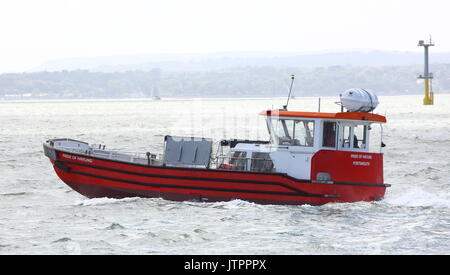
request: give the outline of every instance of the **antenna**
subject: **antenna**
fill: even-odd
[[[286,105],[283,106],[283,109],[286,110],[287,110],[287,109],[289,102],[290,97],[292,89],[295,76],[295,75],[292,74],[291,77],[291,83],[289,92]]]

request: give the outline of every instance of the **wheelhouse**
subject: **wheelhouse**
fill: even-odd
[[[322,149],[367,152],[371,149],[370,145],[370,136],[373,129],[373,124],[381,124],[386,122],[386,118],[377,114],[355,112],[337,113],[296,112],[279,110],[275,111],[270,110],[259,113],[266,117],[267,126],[270,136],[270,141],[272,145],[295,147],[291,149],[306,151],[316,151]],[[381,138],[381,126],[380,133],[375,135]]]
[[[381,124],[386,122],[386,117],[370,113],[358,112],[325,113],[319,112],[295,112],[284,110],[267,110],[259,114],[266,117],[267,128],[270,136],[270,141],[264,144],[246,143],[238,143],[231,147],[226,160],[219,161],[219,169],[228,169],[258,172],[281,172],[297,178],[306,179],[317,178],[317,174],[312,176],[315,155],[321,156],[325,152],[335,152],[334,155],[339,155],[339,152],[380,153],[382,141],[382,129]],[[378,130],[374,129],[375,124],[379,124]],[[339,162],[339,159],[329,158]],[[319,172],[319,174],[330,174]]]

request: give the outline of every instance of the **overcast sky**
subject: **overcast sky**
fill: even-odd
[[[239,51],[304,52],[346,49],[370,49],[408,51],[422,51],[417,46],[418,39],[427,39],[430,33],[437,45],[431,50],[438,52],[450,52],[450,0],[316,0],[312,1],[294,0],[229,0],[223,1],[205,0],[43,0],[0,0],[0,73],[25,71],[45,61],[60,58],[158,53],[202,53]]]

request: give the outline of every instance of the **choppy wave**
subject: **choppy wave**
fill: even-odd
[[[125,227],[118,223],[112,223],[112,224],[104,229],[108,230],[112,230],[125,229]]]
[[[184,204],[200,206],[207,207],[216,208],[229,209],[233,209],[249,207],[258,207],[258,205],[254,203],[239,199],[235,199],[233,200],[221,202],[183,202]]]
[[[0,196],[23,196],[29,194],[26,192],[19,192],[15,193],[1,193]]]
[[[383,201],[389,204],[398,206],[419,207],[425,207],[446,208],[450,209],[450,200],[442,197],[437,194],[429,192],[421,188],[413,187],[405,190],[400,193],[398,193],[394,196],[387,196]]]
[[[101,198],[83,199],[78,201],[74,203],[74,205],[79,206],[95,206],[102,205],[115,204],[127,202],[133,202],[138,200],[141,198],[135,197],[126,198],[120,199],[108,198],[104,197],[106,198]]]

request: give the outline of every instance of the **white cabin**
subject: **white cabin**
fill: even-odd
[[[369,146],[374,124],[386,123],[386,118],[379,115],[363,112],[346,112],[334,113],[312,112],[298,112],[283,110],[269,110],[259,113],[266,117],[267,126],[270,136],[270,142],[266,144],[257,144],[239,143],[234,147],[230,149],[229,158],[229,164],[234,166],[230,169],[261,172],[281,172],[300,179],[311,179],[311,160],[316,153],[321,150],[347,151],[365,153],[375,151],[374,146]],[[373,142],[379,150],[382,143],[381,138],[382,127],[373,137]]]

